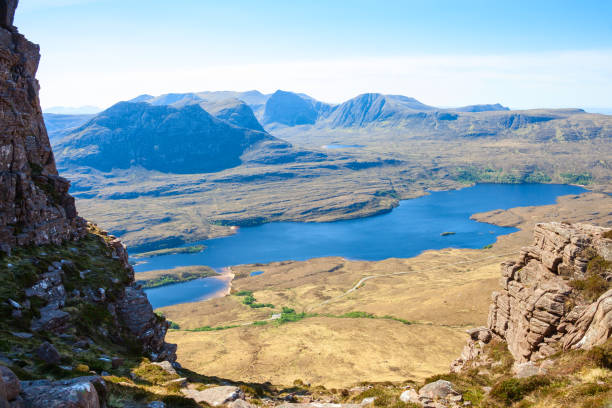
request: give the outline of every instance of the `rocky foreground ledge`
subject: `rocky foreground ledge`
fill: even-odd
[[[535,225],[533,246],[523,247],[518,260],[502,263],[501,291],[492,293],[493,300],[488,319],[488,328],[474,331],[461,357],[453,363],[452,369],[459,372],[467,362],[475,358],[492,336],[505,341],[517,364],[535,362],[563,350],[576,349],[587,349],[606,343],[612,332],[612,260],[612,230],[585,224],[546,223]]]

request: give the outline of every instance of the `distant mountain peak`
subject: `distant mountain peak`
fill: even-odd
[[[103,171],[138,166],[151,170],[174,173],[200,173],[217,171],[236,166],[241,163],[240,157],[244,152],[260,142],[273,141],[289,146],[264,132],[236,127],[225,121],[214,117],[198,104],[189,104],[184,106],[156,105],[146,102],[121,102],[112,106],[66,136],[56,147],[58,160],[64,164],[93,167]]]
[[[321,115],[329,110],[330,105],[317,101],[312,98],[295,93],[281,90],[278,90],[270,96],[266,102],[263,114],[263,123],[266,124],[276,123],[288,126],[309,125],[314,124]]]

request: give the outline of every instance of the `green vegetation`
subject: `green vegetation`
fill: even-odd
[[[237,292],[235,295],[239,297],[243,297],[242,302],[244,304],[252,308],[265,308],[263,307],[275,308],[275,305],[268,303],[257,303],[252,291],[242,290],[244,291]]]
[[[168,248],[157,250],[139,253],[130,256],[135,259],[153,257],[165,255],[183,254],[198,253],[204,251],[207,247],[203,245],[193,245],[195,246],[180,247],[172,248]]]
[[[483,246],[482,250],[483,249],[491,249],[493,246],[493,244],[490,244]]]
[[[193,329],[185,329],[185,331],[199,332],[216,331],[229,329],[233,328],[240,327],[240,325],[228,325],[224,326],[219,326],[213,327],[209,326],[205,326]]]
[[[25,288],[32,286],[39,278],[54,263],[61,263],[64,273],[63,282],[67,292],[89,288],[93,290],[104,287],[106,299],[115,300],[122,292],[124,286],[130,283],[130,277],[119,261],[111,257],[111,250],[104,242],[110,238],[100,234],[95,227],[91,226],[88,234],[80,240],[66,245],[52,245],[21,247],[13,250],[10,256],[6,254],[0,255],[0,315],[11,316],[11,307],[7,304],[8,298],[20,303],[26,301]],[[0,324],[0,330],[8,324],[20,327],[33,316],[38,315],[38,309],[44,305],[43,299],[31,298],[32,308],[25,311],[22,319],[1,319]],[[87,318],[78,321],[82,328],[87,330],[83,335],[92,332],[97,333],[98,327],[95,320]],[[70,298],[66,306],[73,307],[78,311],[83,307],[90,307],[76,298]],[[90,311],[93,317],[95,311]]]
[[[439,235],[444,236],[449,236],[454,235],[457,233],[455,232],[445,231],[447,232],[443,232]]]
[[[316,317],[318,314],[308,314],[304,312],[298,313],[293,309],[288,307],[283,307],[281,313],[281,317],[277,320],[278,324],[283,324],[292,322],[296,322],[305,318],[310,317]]]
[[[585,277],[581,279],[575,279],[569,282],[569,285],[578,291],[587,301],[592,302],[612,287],[612,283],[606,279],[607,274],[612,274],[612,262],[606,261],[602,256],[595,256],[589,261]]]
[[[414,408],[421,407],[421,404],[405,403],[398,399],[402,392],[401,388],[390,385],[376,384],[373,387],[363,391],[351,398],[351,402],[358,404],[366,398],[375,398],[373,405],[376,407],[399,408]]]
[[[612,339],[600,347],[595,347],[589,351],[575,350],[559,353],[549,358],[551,363],[547,374],[523,378],[515,378],[512,369],[514,361],[507,348],[506,343],[494,340],[485,346],[484,355],[477,366],[466,366],[462,372],[437,375],[426,379],[423,384],[442,379],[453,383],[456,390],[462,393],[465,401],[469,401],[474,408],[514,407],[518,408],[537,407],[580,407],[585,408],[604,407],[606,402],[612,401],[612,371]],[[488,393],[485,387],[491,387]]]
[[[192,266],[188,267],[179,267],[169,270],[144,272],[136,275],[137,279],[137,283],[141,284],[145,288],[151,288],[163,286],[212,276],[216,276],[217,274],[214,270],[206,266]]]
[[[495,399],[508,405],[521,400],[527,395],[540,388],[550,385],[552,381],[548,378],[543,376],[532,376],[534,377],[522,378],[510,378],[494,385],[489,395],[494,399]]]
[[[452,178],[457,181],[465,184],[482,183],[499,183],[508,184],[531,183],[548,183],[552,181],[551,177],[543,172],[538,170],[527,173],[520,172],[517,170],[510,170],[509,172],[503,169],[468,167],[457,167],[452,173]]]
[[[592,183],[592,176],[588,173],[561,173],[560,176],[564,181],[566,183],[571,184],[588,185]]]
[[[370,313],[358,311],[350,312],[341,315],[337,315],[327,314],[321,316],[336,318],[362,318],[377,319],[381,319],[392,320],[400,322],[407,325],[413,324],[414,323],[404,319],[395,317],[390,315],[378,316]]]

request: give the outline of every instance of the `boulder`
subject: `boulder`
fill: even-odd
[[[164,361],[151,363],[161,368],[167,373],[173,375],[177,375],[177,373],[175,369],[172,364],[168,361]]]
[[[48,342],[44,342],[37,348],[35,352],[38,358],[39,358],[48,364],[54,365],[58,365],[61,361],[61,357],[58,351],[53,345]]]
[[[244,399],[244,394],[240,388],[233,386],[220,386],[208,388],[204,390],[200,391],[191,386],[181,390],[185,396],[193,399],[197,402],[204,402],[214,407],[223,405],[239,399]]]
[[[33,331],[44,331],[61,332],[65,331],[67,325],[70,319],[70,314],[58,309],[55,304],[51,304],[40,309],[40,318],[32,320],[30,329]]]
[[[106,385],[102,377],[92,376],[75,378],[70,380],[58,381],[39,380],[35,381],[21,381],[22,395],[25,403],[28,408],[102,408],[106,406]]]
[[[165,337],[169,324],[165,319],[161,319],[155,315],[146,295],[142,289],[132,286],[125,288],[123,297],[116,304],[116,311],[121,321],[136,338],[142,343],[144,352],[148,353],[153,361],[161,361],[168,360],[170,363],[176,361],[176,345],[165,342]]]
[[[309,403],[286,403],[276,406],[276,408],[360,408],[363,406],[360,404],[342,404],[336,403],[314,402]]]
[[[4,396],[5,400],[12,401],[18,398],[21,388],[19,380],[17,376],[8,368],[0,365],[0,377],[2,384],[3,382],[4,393],[0,392],[0,395]]]
[[[255,406],[242,399],[238,399],[231,402],[227,405],[228,407],[229,408],[255,408]]]
[[[400,400],[405,403],[421,404],[420,403],[419,394],[413,389],[406,389],[400,396]]]
[[[453,388],[453,384],[451,382],[444,380],[439,380],[434,382],[427,384],[419,390],[419,397],[434,400],[445,400],[452,396],[456,396],[461,395]]]
[[[543,375],[547,373],[546,369],[537,365],[530,361],[528,362],[515,364],[513,367],[513,371],[515,375],[515,377],[520,378],[525,378],[538,375]]]
[[[111,359],[112,368],[115,369],[116,369],[120,367],[124,364],[124,358],[114,357]]]

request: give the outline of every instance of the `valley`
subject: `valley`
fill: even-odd
[[[442,91],[452,100],[473,103],[500,92],[490,82],[505,82],[504,100],[549,101],[552,106],[606,101],[606,53],[554,52],[536,29],[524,31],[539,53],[506,32],[518,28],[507,9],[476,6],[478,19],[468,19],[470,4],[427,10],[395,4],[285,4],[281,6],[198,2],[163,4],[111,1],[30,2],[17,13],[18,0],[0,1],[0,408],[420,408],[605,408],[612,400],[612,117],[575,108],[514,110],[495,102],[440,108],[400,94],[363,93],[332,105],[300,92],[216,91],[130,96],[148,90],[188,89],[208,83],[219,89],[230,74],[232,86],[268,76],[277,86],[312,81],[335,89],[348,78],[353,90],[390,81],[393,89],[407,89],[404,68],[395,64],[375,69],[375,61],[424,61],[420,58],[366,59],[369,40],[389,55],[414,55],[383,37],[402,40],[422,20],[420,43],[432,50],[432,28],[459,55],[437,60],[431,73],[463,81],[478,72],[471,97],[446,85]],[[314,63],[296,64],[280,76],[274,52],[286,59],[334,55],[327,68],[341,67],[351,44],[357,45],[355,59],[336,81],[320,79]],[[560,4],[563,31],[593,48],[577,14],[589,15],[589,26],[610,26],[604,12]],[[535,20],[549,33],[554,28],[532,4],[517,9],[526,29]],[[494,57],[481,46],[485,35],[511,52],[516,43],[530,52]],[[455,21],[468,21],[470,34],[482,17],[499,27],[480,29],[474,42],[453,27]],[[41,60],[40,48],[19,32],[15,19],[49,50]],[[433,96],[445,82],[437,80],[411,92]],[[574,55],[589,63],[588,76],[572,65]],[[359,66],[367,59],[366,81],[359,80]],[[110,104],[120,94],[122,99],[103,111],[90,105]],[[448,39],[468,44],[472,57]],[[44,113],[40,99],[58,106]],[[563,71],[548,69],[563,60]],[[44,84],[38,82],[39,63]],[[69,100],[82,108],[66,107]]]
[[[517,232],[500,236],[489,249],[445,249],[425,252],[413,258],[392,258],[381,261],[353,261],[338,257],[318,258],[305,261],[288,261],[233,267],[232,295],[201,302],[181,304],[158,309],[181,329],[168,332],[168,338],[179,344],[178,357],[186,367],[233,379],[289,384],[298,379],[314,385],[323,384],[329,387],[348,387],[360,381],[401,381],[407,378],[419,380],[445,370],[464,345],[466,329],[483,325],[486,321],[491,292],[499,288],[499,266],[502,261],[515,258],[521,248],[530,242],[534,223],[548,221],[583,222],[612,227],[612,199],[608,194],[585,193],[561,197],[554,205],[522,207],[473,215],[476,220],[520,228]],[[243,297],[235,295],[249,290],[258,303],[276,306],[252,308],[242,302]],[[288,321],[267,321],[274,313],[281,313],[283,307],[294,309],[298,319],[287,314]],[[250,276],[253,270],[264,271],[262,275]],[[199,330],[204,327],[226,329],[216,330]]]
[[[271,95],[254,92],[208,92],[154,96],[146,95],[118,104],[92,118],[81,118],[80,125],[54,130],[54,146],[61,171],[71,180],[79,211],[103,225],[126,242],[135,253],[233,234],[231,226],[246,226],[279,221],[320,222],[360,218],[391,211],[401,200],[421,196],[430,191],[454,189],[479,183],[551,183],[586,184],[595,191],[612,191],[610,173],[612,117],[587,113],[578,109],[513,111],[498,105],[478,105],[449,109],[430,107],[410,98],[395,95],[365,94],[338,105],[330,105],[301,94],[279,91]],[[200,133],[215,144],[206,156],[193,154],[189,146],[198,146]],[[126,153],[122,156],[105,153],[101,149],[118,149]],[[226,139],[213,136],[227,131],[236,136]],[[192,126],[188,133],[181,127],[187,117]],[[226,146],[224,140],[236,141]],[[154,133],[156,138],[142,137]]]

